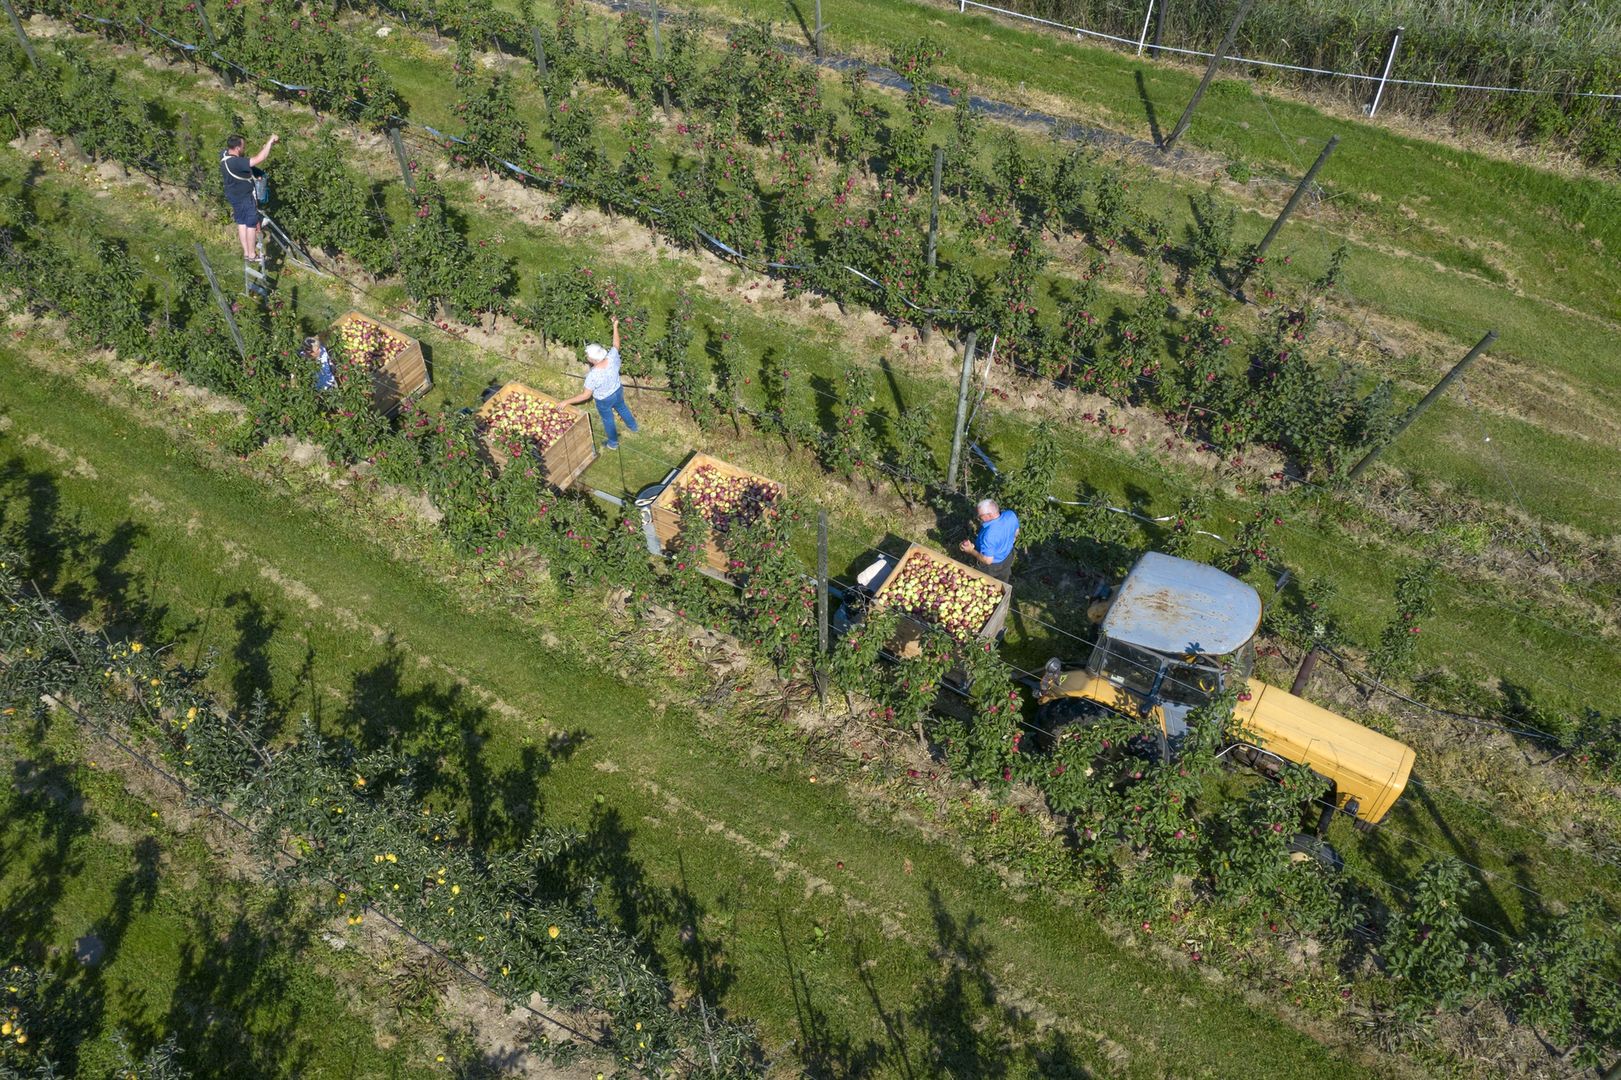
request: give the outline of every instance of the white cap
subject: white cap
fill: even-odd
[[[586,346],[586,357],[593,363],[599,363],[607,359],[608,355],[608,350],[600,344],[593,343]]]

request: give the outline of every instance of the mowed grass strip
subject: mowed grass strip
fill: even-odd
[[[389,559],[338,506],[312,511],[248,478],[207,468],[188,449],[6,349],[0,355],[13,425],[5,457],[6,529],[40,549],[63,550],[63,530],[90,536],[49,573],[51,588],[96,597],[118,592],[183,637],[184,649],[221,648],[220,680],[244,692],[265,680],[289,714],[315,701],[324,727],[367,739],[420,737],[431,724],[447,727],[446,768],[460,776],[471,824],[497,837],[502,823],[541,819],[584,826],[609,887],[605,902],[658,941],[657,964],[718,989],[724,1007],[756,1020],[782,1059],[841,1076],[856,1065],[882,1076],[942,1071],[1038,1076],[1097,1071],[1139,1075],[1246,1076],[1260,1053],[1281,1076],[1342,1076],[1352,1062],[1194,973],[1115,946],[1088,916],[1046,900],[1007,894],[989,870],[966,868],[952,849],[892,820],[867,821],[859,797],[832,777],[813,783],[801,767],[751,767],[750,748],[708,733],[677,707],[660,711],[664,671],[605,672],[577,651],[601,646],[589,600],[548,609],[550,640],[500,614],[485,613],[417,570]],[[1053,1026],[1040,1032],[1007,1011],[1015,1002]],[[568,731],[567,752],[547,737]]]

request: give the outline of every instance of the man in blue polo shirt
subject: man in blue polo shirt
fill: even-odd
[[[960,550],[973,556],[984,572],[1002,581],[1008,581],[1010,577],[1014,547],[1019,529],[1018,515],[1011,511],[1003,511],[993,499],[983,499],[977,505],[978,532],[974,541],[964,540],[960,546]]]

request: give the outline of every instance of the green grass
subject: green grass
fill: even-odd
[[[800,760],[701,723],[661,687],[699,677],[644,670],[608,670],[593,600],[548,602],[542,628],[489,612],[415,566],[391,560],[335,491],[310,490],[312,507],[237,474],[203,466],[192,438],[169,439],[59,377],[43,375],[7,348],[0,357],[13,408],[6,462],[6,535],[28,539],[44,586],[112,613],[137,609],[179,638],[186,656],[213,645],[222,651],[215,680],[242,693],[266,685],[281,710],[315,712],[324,728],[371,740],[445,723],[465,735],[446,767],[456,777],[439,796],[458,799],[474,828],[498,838],[513,821],[540,819],[586,827],[595,864],[610,880],[605,902],[658,941],[661,961],[689,979],[715,979],[725,1008],[756,1020],[776,1053],[800,1039],[804,1064],[846,1076],[862,1061],[878,1076],[935,1069],[976,1076],[995,1066],[1025,1076],[1117,1069],[1099,1037],[1120,1045],[1126,1075],[1242,1075],[1259,1052],[1283,1075],[1342,1076],[1349,1063],[1214,984],[1112,943],[1090,916],[1033,894],[1006,892],[988,870],[964,867],[956,851],[882,811],[860,784],[832,774],[812,782]],[[721,959],[702,972],[688,970],[678,931],[693,924]],[[45,444],[82,456],[96,477],[66,475]],[[1058,1025],[1037,1034],[1005,1010],[1015,1000]],[[572,753],[548,754],[547,731],[573,731]],[[961,966],[943,968],[934,950],[956,955]],[[544,628],[563,634],[561,642],[541,644]]]
[[[60,1007],[51,1022],[62,1029],[63,1075],[107,1076],[119,1061],[115,1035],[122,1034],[138,1057],[172,1034],[183,1051],[181,1061],[195,1076],[408,1077],[433,1075],[422,1029],[401,1028],[381,1004],[355,1005],[356,991],[378,995],[378,979],[352,950],[338,953],[315,937],[325,923],[301,900],[222,873],[201,834],[172,831],[147,800],[126,790],[123,772],[142,770],[120,750],[85,746],[69,723],[17,724],[3,737],[14,778],[0,792],[0,954],[55,974]],[[92,936],[98,944],[99,961],[83,966],[76,957],[77,944]],[[0,1060],[21,1065],[32,1060],[12,1047]]]

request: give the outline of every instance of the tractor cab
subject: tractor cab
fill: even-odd
[[[1065,673],[1059,660],[1050,661],[1042,679],[1042,697],[1082,697],[1105,703],[1122,712],[1156,718],[1173,746],[1187,732],[1186,715],[1233,685],[1243,686],[1254,663],[1253,639],[1261,618],[1261,603],[1255,589],[1213,567],[1158,553],[1144,554],[1107,604],[1096,644],[1084,670]]]
[[[1186,732],[1188,714],[1230,688],[1239,691],[1239,702],[1224,738],[1223,757],[1275,778],[1287,762],[1306,765],[1330,782],[1320,833],[1334,811],[1349,814],[1360,823],[1380,822],[1405,788],[1415,758],[1412,750],[1400,742],[1285,691],[1252,679],[1254,643],[1262,612],[1260,597],[1251,586],[1213,567],[1158,552],[1142,556],[1100,612],[1099,636],[1085,667],[1067,671],[1057,657],[1047,663],[1039,687],[1040,718],[1050,737],[1066,724],[1091,722],[1101,708],[1151,721],[1158,730],[1158,752],[1165,761],[1175,755]]]

